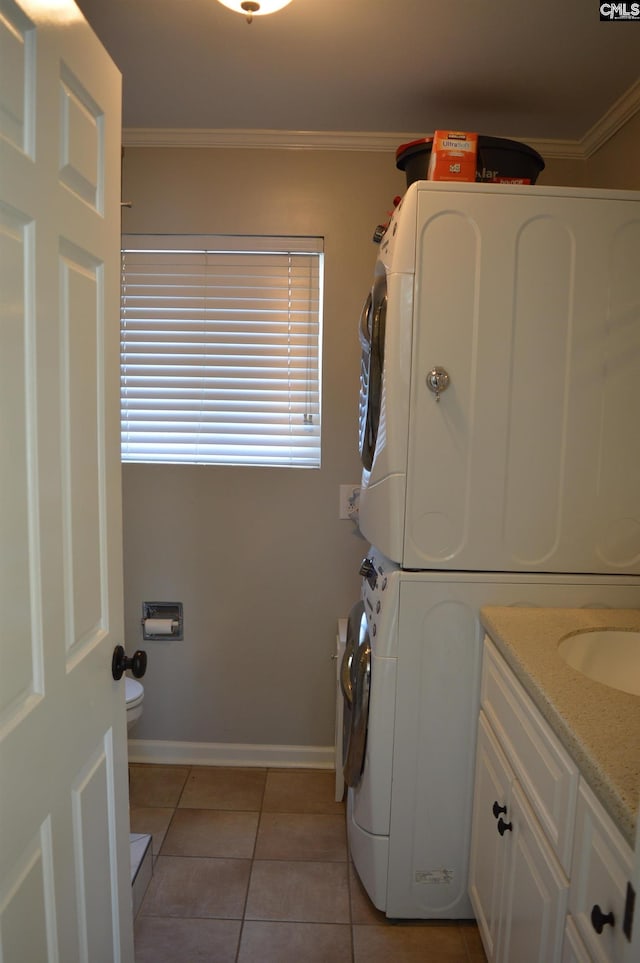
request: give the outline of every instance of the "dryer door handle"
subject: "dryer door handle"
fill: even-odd
[[[344,779],[348,786],[353,787],[358,785],[364,768],[369,708],[371,650],[366,640],[364,644],[359,645],[354,657],[355,678],[354,683],[354,697],[347,751],[343,767],[343,773]]]
[[[371,349],[370,332],[370,324],[369,324],[372,305],[372,293],[369,292],[364,304],[361,314],[359,329],[360,341],[361,345],[368,353]]]
[[[353,656],[353,651],[346,645],[342,660],[340,674],[340,685],[343,696],[348,706],[351,706],[353,702],[353,696],[350,667]]]
[[[364,608],[364,603],[360,600],[352,606],[348,619],[345,647],[340,670],[340,685],[346,704],[350,708],[353,702],[353,677],[352,673],[353,659],[359,643],[360,630]]]

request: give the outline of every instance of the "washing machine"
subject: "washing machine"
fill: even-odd
[[[637,608],[640,604],[640,588],[637,577],[406,571],[372,547],[362,565],[362,595],[350,613],[340,681],[344,694],[344,777],[348,785],[347,820],[351,856],[356,870],[374,905],[391,918],[473,918],[467,890],[476,732],[483,633],[479,615],[481,605]]]

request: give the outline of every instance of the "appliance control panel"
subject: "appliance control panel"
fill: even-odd
[[[397,645],[397,635],[396,628],[399,590],[399,567],[371,547],[362,564],[359,572],[363,576],[361,597],[364,604],[373,654],[382,657],[394,656]]]

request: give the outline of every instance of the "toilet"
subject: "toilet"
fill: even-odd
[[[143,709],[144,689],[141,683],[137,680],[127,676],[125,679],[125,694],[126,704],[127,726],[128,731],[135,724],[142,714]]]

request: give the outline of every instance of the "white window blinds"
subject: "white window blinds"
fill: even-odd
[[[313,467],[320,466],[321,363],[323,239],[156,236],[123,236],[122,266],[121,349],[122,461]]]

